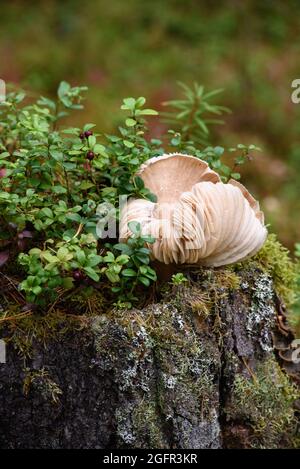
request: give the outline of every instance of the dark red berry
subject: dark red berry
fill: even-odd
[[[86,138],[87,138],[92,135],[93,135],[93,132],[89,130],[87,131],[85,131],[84,134]]]
[[[83,273],[79,270],[74,270],[72,275],[74,280],[78,281],[83,279]]]
[[[92,160],[93,160],[95,156],[94,152],[90,151],[88,151],[86,155],[86,158],[91,161]]]
[[[85,133],[82,132],[82,134],[81,132],[79,136],[80,138],[82,141],[85,137]]]

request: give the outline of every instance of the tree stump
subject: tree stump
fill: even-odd
[[[69,325],[65,319],[58,321],[56,334],[44,341],[33,340],[30,353],[20,353],[21,337],[25,333],[21,320],[1,331],[3,335],[13,334],[7,345],[7,362],[0,365],[0,448],[168,448],[272,448],[297,446],[297,410],[298,388],[289,375],[297,376],[297,366],[290,362],[292,334],[285,322],[281,304],[274,289],[271,277],[257,269],[243,270],[238,273],[220,269],[205,269],[189,276],[190,283],[174,287],[165,293],[160,302],[138,309],[114,311],[85,319],[79,327]],[[288,373],[283,368],[283,361],[276,349],[284,350]]]

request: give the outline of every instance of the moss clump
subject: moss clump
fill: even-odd
[[[275,289],[279,296],[281,297],[288,307],[294,303],[296,298],[297,282],[297,265],[291,260],[288,249],[283,246],[277,239],[276,234],[269,234],[269,235],[264,245],[254,258],[247,262],[256,262],[262,270],[266,272],[272,279],[274,283]]]
[[[34,305],[26,304],[25,300],[19,290],[16,280],[3,274],[0,279],[0,330],[1,334],[5,340],[13,345],[24,359],[31,356],[34,343],[40,343],[44,345],[54,340],[58,340],[68,332],[73,330],[77,330],[83,327],[87,324],[90,317],[100,314],[107,310],[111,305],[108,289],[107,299],[105,299],[107,291],[99,291],[90,287],[86,288],[79,288],[71,292],[62,291],[58,299],[46,309],[39,308]]]
[[[110,313],[111,317],[108,321],[103,318],[100,325],[93,326],[96,334],[96,348],[101,354],[105,351],[110,354],[110,358],[114,357],[114,346],[107,352],[107,340],[112,336],[106,332],[105,324],[114,324],[118,329],[118,336],[122,341],[126,340],[130,344],[131,352],[128,357],[129,366],[125,366],[119,379],[122,379],[122,389],[129,389],[134,384],[147,392],[146,377],[138,376],[140,370],[132,368],[132,362],[140,363],[142,358],[146,360],[159,360],[161,372],[160,379],[160,386],[164,389],[174,390],[182,381],[187,387],[188,383],[203,398],[210,393],[210,384],[211,374],[208,373],[209,365],[213,365],[215,359],[199,340],[197,335],[192,326],[193,317],[186,311],[184,315],[172,304],[161,304],[148,307],[146,311],[132,310],[117,310]],[[118,348],[116,352],[118,356]]]
[[[112,303],[110,287],[103,285],[101,291],[95,289],[91,287],[82,288],[72,292],[63,297],[61,304],[59,305],[61,309],[68,311],[72,311],[79,315],[94,316],[105,313],[107,309],[111,308]]]
[[[259,448],[277,448],[282,445],[290,447],[299,445],[300,441],[300,437],[295,434],[297,426],[293,404],[300,396],[299,390],[290,381],[288,377],[282,370],[274,358],[270,358],[266,361],[258,365],[257,369],[251,379],[238,374],[235,379],[233,391],[233,396],[228,417],[239,422],[244,422],[246,427],[250,425],[252,430],[249,443],[249,446]],[[294,439],[291,435],[295,435]]]
[[[0,330],[2,330],[7,343],[11,343],[14,347],[24,359],[31,357],[33,349],[35,343],[41,344],[45,346],[51,341],[59,340],[71,330],[78,330],[83,328],[87,322],[87,317],[73,316],[57,310],[53,310],[48,314],[43,316],[38,314],[30,314],[26,316],[16,314],[11,320],[0,322]]]
[[[194,328],[194,315],[188,306],[184,314],[173,304],[157,304],[149,306],[143,310],[117,310],[110,313],[108,317],[94,320],[93,329],[95,336],[95,345],[103,364],[114,372],[114,379],[130,401],[130,405],[116,409],[117,434],[124,443],[138,447],[143,435],[147,435],[148,447],[167,447],[165,428],[169,426],[178,428],[178,419],[185,419],[187,427],[191,426],[188,419],[210,422],[218,404],[218,396],[213,385],[218,378],[219,360],[218,350],[212,337],[200,339]],[[180,415],[178,415],[178,409],[182,409]],[[157,396],[153,403],[153,395]]]
[[[35,390],[41,394],[45,400],[49,400],[54,404],[59,403],[60,397],[63,393],[61,389],[57,383],[52,379],[48,371],[44,368],[33,371],[29,369],[25,369],[25,375],[23,387],[24,394],[27,396],[31,390]]]
[[[164,435],[162,431],[162,423],[159,417],[159,412],[157,408],[157,403],[152,400],[145,399],[141,401],[137,407],[135,407],[132,413],[132,421],[134,427],[139,429],[139,433],[142,433],[144,439],[149,441],[149,446],[153,448],[167,448]]]
[[[168,290],[164,292],[164,300],[169,301],[179,307],[183,304],[188,305],[194,313],[196,313],[201,320],[205,320],[210,314],[213,309],[222,298],[226,298],[232,291],[236,290],[240,287],[241,279],[234,271],[232,266],[219,269],[199,268],[195,269],[191,265],[189,273],[189,282],[183,285],[174,285]]]

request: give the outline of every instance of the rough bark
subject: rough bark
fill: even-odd
[[[294,409],[297,392],[289,377],[278,365],[278,357],[274,346],[280,342],[288,355],[289,332],[281,334],[277,324],[278,302],[270,278],[260,272],[244,272],[240,277],[240,285],[236,287],[226,285],[226,278],[214,285],[208,274],[194,280],[192,285],[179,287],[159,303],[148,306],[140,310],[120,311],[87,319],[83,328],[73,328],[44,343],[37,341],[32,344],[31,356],[24,358],[12,340],[7,347],[7,363],[0,366],[0,448],[204,448],[291,447],[296,444]]]

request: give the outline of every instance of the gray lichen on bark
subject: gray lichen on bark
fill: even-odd
[[[188,285],[172,288],[159,303],[149,305],[142,309],[118,310],[88,319],[83,328],[71,330],[57,339],[52,339],[45,345],[38,342],[33,343],[31,358],[20,357],[12,342],[7,348],[8,363],[0,365],[0,419],[1,423],[0,444],[2,448],[208,448],[235,447],[291,447],[296,444],[296,420],[293,406],[298,396],[296,387],[279,367],[273,345],[273,334],[276,329],[276,303],[272,279],[262,272],[249,270],[239,273],[239,278],[231,278],[206,269]],[[268,397],[271,391],[277,406]]]

